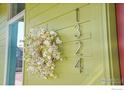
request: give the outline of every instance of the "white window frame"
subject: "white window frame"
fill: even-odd
[[[12,23],[17,21],[23,18],[24,20],[24,32],[25,32],[25,9],[19,13],[15,16],[11,18],[11,15],[12,11],[11,13],[12,4],[8,4],[8,16],[7,29],[7,33],[6,46],[6,53],[5,58],[6,56],[5,61],[4,74],[4,85],[6,85],[6,82],[7,70],[8,56],[8,46],[9,44],[8,45],[9,39],[9,25],[12,24]],[[22,68],[23,80],[22,84],[24,84],[24,48],[23,51],[23,57]],[[24,33],[24,34],[25,34],[25,33]]]

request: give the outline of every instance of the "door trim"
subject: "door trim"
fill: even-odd
[[[5,58],[6,56],[5,60],[4,73],[4,80],[3,84],[6,85],[7,81],[7,73],[8,59],[8,53],[9,39],[9,26],[10,24],[19,20],[22,18],[24,19],[24,32],[25,32],[25,10],[22,11],[12,18],[7,22],[7,33],[6,46],[6,54]],[[24,83],[24,59],[23,61],[22,67],[23,79],[23,85]],[[11,4],[8,4],[8,19],[10,15],[9,16],[10,12]],[[23,60],[24,58],[24,53],[23,54]],[[24,49],[22,50],[24,51]],[[25,34],[25,33],[24,33],[24,34]]]
[[[119,85],[121,84],[120,75],[119,63],[118,52],[117,36],[116,27],[116,23],[115,8],[115,4],[105,4],[105,9],[106,13],[105,11],[106,17],[105,16],[106,21],[105,28],[107,32],[106,31],[107,37],[108,47],[109,63],[106,63],[106,64],[108,67],[110,75],[110,79],[111,85]]]

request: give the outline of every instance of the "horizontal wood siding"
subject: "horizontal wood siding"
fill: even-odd
[[[25,35],[28,34],[31,28],[44,27],[48,26],[49,31],[50,30],[55,30],[60,36],[63,42],[62,49],[63,47],[62,53],[63,51],[63,62],[61,63],[57,63],[56,66],[56,70],[55,70],[59,75],[60,76],[56,79],[43,80],[35,75],[29,75],[26,69],[27,67],[26,63],[25,61],[24,78],[24,84],[101,84],[99,85],[111,84],[111,82],[107,82],[107,80],[110,80],[109,58],[108,52],[107,48],[108,48],[107,34],[106,23],[106,15],[105,4],[76,4],[64,4],[60,3],[62,4],[26,4],[26,16],[25,14],[26,20],[26,30]],[[80,39],[83,43],[83,46],[79,53],[83,53],[84,57],[84,66],[83,73],[79,74],[79,69],[75,69],[74,65],[75,66],[77,58],[75,55],[75,52],[79,46],[77,41],[78,41],[75,35],[79,34],[75,31],[74,27],[76,23],[76,11],[75,11],[78,7],[80,11],[79,21],[80,20],[81,33],[82,35]]]
[[[6,58],[6,46],[7,32],[7,15],[8,17],[7,10],[8,5],[7,7],[8,4],[0,4],[0,84],[3,84],[4,82],[4,72],[5,74],[4,69]]]

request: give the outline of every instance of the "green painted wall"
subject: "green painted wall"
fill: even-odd
[[[58,72],[58,77],[57,79],[53,79],[43,80],[36,75],[29,75],[26,69],[27,65],[25,61],[24,64],[24,84],[92,84],[101,85],[120,84],[119,66],[118,61],[117,41],[116,37],[115,24],[114,5],[112,4],[26,4],[26,10],[25,8],[26,13],[25,16],[26,28],[25,35],[28,34],[30,29],[33,28],[48,25],[48,29],[52,30],[57,30],[58,33],[63,41],[63,44],[61,48],[63,55],[63,62],[59,63],[56,64],[56,68],[55,70],[57,74]],[[8,4],[0,4],[0,84],[3,84],[4,80],[4,69],[6,58],[6,52],[7,26],[7,18],[8,14],[7,8],[8,10]],[[84,61],[81,61],[83,65],[83,71],[80,75],[79,69],[75,67],[78,57],[74,55],[75,51],[76,51],[78,46],[79,46],[77,42],[79,39],[74,36],[78,34],[78,33],[75,28],[74,30],[73,28],[76,23],[76,8],[79,8],[79,21],[82,23],[80,24],[81,30],[81,35],[82,33],[80,40],[81,41],[83,45],[82,45],[79,53],[84,55],[80,55],[83,60]]]
[[[53,30],[51,29],[57,30],[58,33],[63,41],[62,49],[61,49],[63,53],[63,62],[59,63],[56,64],[56,70],[55,68],[56,74],[57,72],[59,76],[57,79],[53,79],[43,80],[35,75],[29,75],[26,69],[27,65],[25,61],[24,65],[25,63],[24,76],[24,84],[90,84],[103,85],[112,84],[111,80],[111,74],[110,65],[111,65],[110,57],[112,53],[109,51],[108,38],[108,31],[109,22],[106,20],[109,20],[105,17],[110,15],[107,14],[106,8],[106,4],[26,4],[26,10],[25,8],[26,13],[25,15],[26,21],[25,19],[26,24],[26,28],[25,35],[28,34],[30,29],[42,26],[44,26],[48,25],[48,29]],[[76,62],[78,58],[78,57],[74,55],[75,52],[78,46],[79,46],[77,42],[78,39],[74,36],[78,34],[78,32],[74,29],[73,28],[76,23],[76,8],[79,8],[79,21],[82,23],[80,24],[81,30],[81,35],[82,33],[80,40],[82,44],[80,51],[81,56],[83,60],[82,62],[83,66],[83,71],[80,75],[79,70],[79,69],[75,68]],[[119,81],[119,73],[118,64],[115,66],[117,73],[113,73],[117,75],[116,79],[118,81]],[[119,57],[115,56],[116,62],[111,64],[113,64],[118,63],[118,58]],[[120,82],[116,82],[117,83],[112,83],[115,84],[120,84]],[[116,51],[117,54],[117,50],[113,50],[111,51]],[[117,47],[116,44],[115,47]],[[65,29],[60,29],[63,28]]]
[[[4,83],[4,69],[6,58],[5,54],[6,56],[6,46],[7,32],[7,19],[8,13],[7,15],[8,10],[7,12],[8,7],[7,9],[8,5],[9,4],[0,4],[0,85]]]

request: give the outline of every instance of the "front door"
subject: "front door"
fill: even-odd
[[[23,49],[24,41],[23,43],[24,33],[24,17],[25,11],[24,13],[25,5],[24,3],[19,4],[21,3],[12,3],[14,4],[9,4],[9,18],[8,23],[9,27],[8,25],[9,30],[8,33],[9,33],[8,38],[8,56],[6,70],[7,68],[6,77],[6,84],[9,85],[15,85],[13,84],[18,85],[23,84],[23,75],[22,71],[23,73],[22,67],[23,69]]]
[[[24,37],[24,22],[23,17],[22,19],[12,22],[9,26],[9,37],[8,52],[8,56],[7,71],[6,84],[9,85],[22,85],[23,83],[23,49],[24,43],[23,45],[24,41],[23,43]]]
[[[18,31],[17,33],[18,29],[18,22],[15,22],[9,25],[9,27],[10,31],[9,29],[9,39],[8,54],[8,58],[7,67],[7,71],[6,84],[9,85],[13,85],[15,82],[15,78],[16,64],[15,65],[16,61],[16,55],[17,41],[17,35]]]
[[[122,84],[124,84],[124,4],[116,4],[116,10],[117,22],[117,26],[118,40],[118,44],[119,54],[120,64],[121,78]]]

